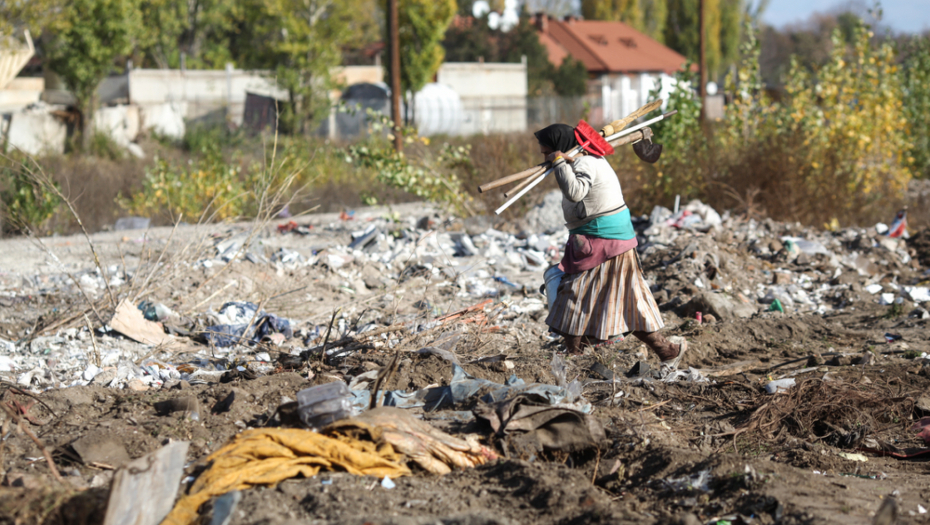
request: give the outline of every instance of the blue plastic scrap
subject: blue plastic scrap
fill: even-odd
[[[471,376],[458,365],[453,363],[453,378],[450,385],[423,389],[411,392],[400,390],[381,392],[384,396],[383,406],[392,406],[400,408],[413,408],[422,407],[426,412],[453,407],[474,397],[488,404],[504,400],[517,394],[534,394],[552,405],[575,402],[575,397],[567,388],[537,383],[527,385],[523,380],[513,375],[503,385]],[[366,410],[370,402],[370,392],[366,390],[353,390],[353,406],[360,410]],[[590,413],[592,409],[591,405],[586,403],[579,408],[583,413]]]
[[[234,315],[226,314],[226,316],[246,321],[242,323],[209,326],[205,328],[203,335],[207,342],[217,347],[225,347],[232,346],[243,340],[258,344],[263,338],[275,333],[282,333],[287,340],[293,336],[293,331],[288,320],[263,311],[256,317],[255,314],[258,310],[258,306],[250,302],[230,302],[223,305],[220,312],[225,312],[235,308]],[[257,318],[247,335],[248,322],[253,317]]]

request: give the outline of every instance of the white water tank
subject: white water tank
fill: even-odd
[[[447,85],[436,83],[429,83],[415,95],[415,117],[418,131],[421,136],[444,135],[455,135],[459,133],[462,125],[463,115],[463,110],[461,98],[457,92]]]

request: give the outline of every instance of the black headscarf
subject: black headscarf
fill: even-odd
[[[566,153],[578,146],[574,133],[574,128],[566,124],[553,124],[534,133],[540,144],[550,147],[555,151],[559,151]]]

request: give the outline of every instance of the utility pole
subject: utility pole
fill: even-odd
[[[403,147],[403,140],[401,134],[401,108],[400,104],[401,98],[400,65],[399,35],[398,14],[398,0],[388,0],[388,16],[390,60],[391,67],[390,68],[391,77],[390,82],[391,87],[392,119],[394,123],[393,133],[395,150],[400,152]]]
[[[700,119],[702,126],[705,119],[705,106],[707,78],[705,43],[705,4],[704,0],[698,0],[699,18],[699,56],[700,66],[699,94],[701,106],[700,115]]]

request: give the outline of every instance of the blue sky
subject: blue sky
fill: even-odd
[[[815,12],[827,13],[837,11],[849,6],[854,12],[866,13],[867,6],[871,6],[872,2],[841,0],[771,0],[762,17],[765,22],[777,27],[806,20]],[[930,30],[930,0],[885,0],[880,3],[884,13],[882,24],[889,27],[896,32],[921,32]]]

